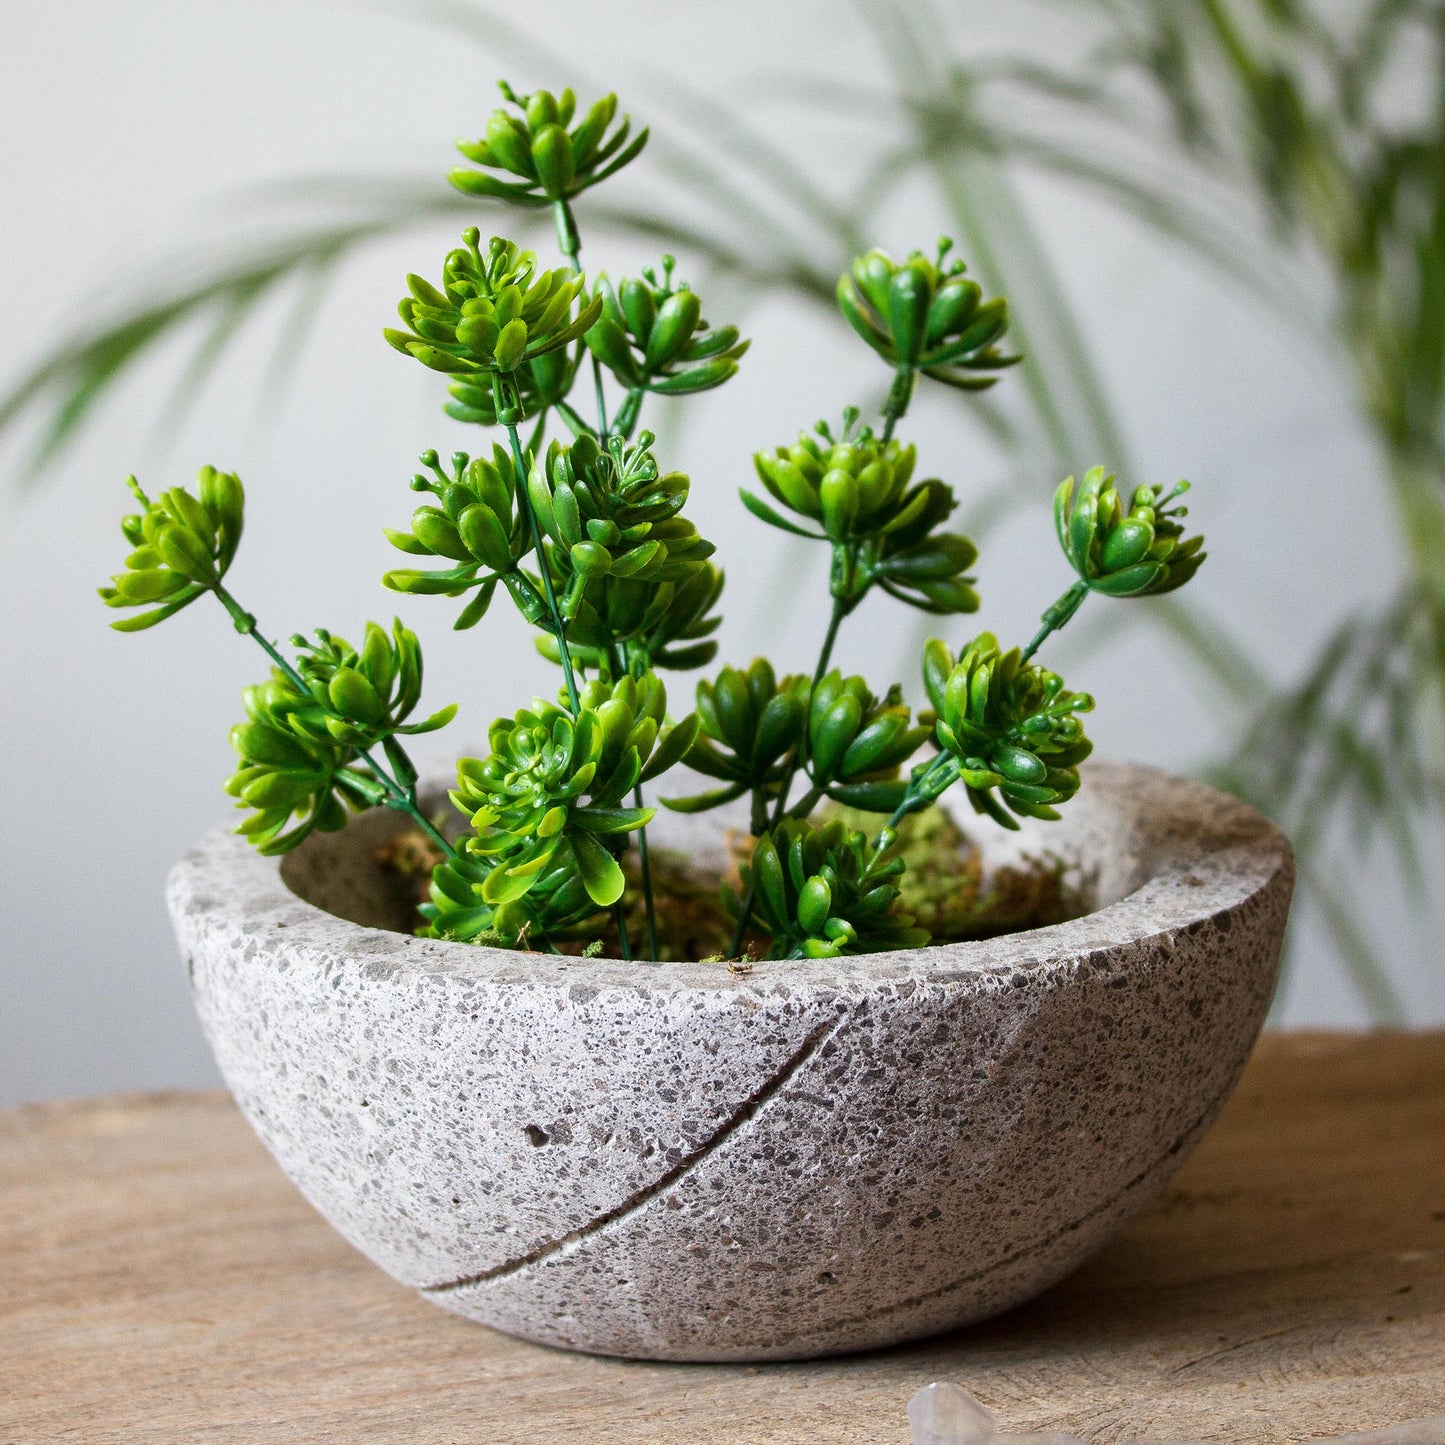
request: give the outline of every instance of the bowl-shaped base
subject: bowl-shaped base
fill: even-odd
[[[743,978],[721,966],[567,959],[416,939],[396,932],[405,910],[374,857],[396,816],[372,812],[339,834],[313,838],[281,868],[229,834],[213,835],[172,874],[170,902],[204,1026],[230,1090],[280,1164],[334,1227],[381,1266],[437,1303],[514,1335],[567,1348],[646,1358],[704,1361],[797,1359],[892,1344],[972,1322],[1026,1300],[1073,1268],[1153,1198],[1214,1119],[1241,1071],[1269,1004],[1291,888],[1289,846],[1265,818],[1215,790],[1139,768],[1094,764],[1063,822],[1031,828],[998,848],[1057,854],[1095,905],[1084,917],[987,941],[840,960],[760,964]],[[719,824],[663,816],[655,841],[717,853]]]

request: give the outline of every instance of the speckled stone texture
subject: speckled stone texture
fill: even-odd
[[[1263,817],[1217,791],[1142,768],[1092,763],[1064,821],[987,842],[991,858],[1046,851],[1063,859],[1094,910],[1070,922],[981,942],[833,961],[765,963],[741,979],[722,966],[563,959],[421,940],[396,932],[405,910],[374,856],[400,819],[377,810],[336,835],[313,838],[279,867],[230,834],[214,834],[174,870],[168,896],[201,1018],[228,1086],[267,1146],[311,1202],[356,1248],[440,1305],[518,1336],[588,1352],[695,1361],[798,1359],[891,1344],[976,1321],[1027,1299],[1072,1269],[1157,1194],[1216,1116],[1248,1056],[1270,999],[1293,878],[1288,843]],[[717,855],[721,823],[662,815],[655,841]]]

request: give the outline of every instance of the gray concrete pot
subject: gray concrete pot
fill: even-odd
[[[1063,822],[1031,828],[997,847],[1060,855],[1095,906],[1074,921],[981,942],[833,961],[770,963],[739,979],[720,966],[569,960],[417,939],[394,931],[405,911],[373,854],[399,819],[377,810],[336,835],[314,838],[278,867],[231,834],[214,834],[173,871],[168,898],[203,1024],[229,1088],[267,1146],[317,1210],[373,1261],[438,1304],[517,1336],[567,1348],[645,1358],[714,1361],[800,1358],[888,1345],[973,1322],[1024,1301],[1067,1273],[1153,1199],[1218,1114],[1253,1045],[1271,994],[1293,877],[1287,841],[1259,814],[1208,787],[1139,768],[1093,763]],[[656,841],[718,854],[718,822],[663,815]]]

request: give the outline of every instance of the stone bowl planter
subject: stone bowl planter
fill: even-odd
[[[985,941],[834,961],[767,963],[738,978],[723,966],[564,959],[416,939],[401,932],[406,906],[374,852],[402,820],[378,810],[276,863],[225,832],[209,838],[173,871],[168,897],[202,1022],[230,1090],[270,1151],[318,1211],[371,1260],[439,1305],[528,1340],[585,1351],[657,1359],[728,1362],[801,1358],[884,1346],[964,1325],[1026,1300],[1071,1270],[1152,1200],[1216,1117],[1248,1057],[1271,996],[1293,877],[1288,843],[1262,816],[1213,789],[1141,768],[1093,763],[1063,820],[988,845],[995,854],[1048,851],[1063,860],[1092,910],[1071,921]],[[719,855],[721,824],[663,814],[654,841]]]

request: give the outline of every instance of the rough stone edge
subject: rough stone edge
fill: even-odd
[[[298,954],[351,952],[368,964],[384,963],[407,977],[440,972],[495,982],[570,989],[581,981],[648,992],[696,989],[734,991],[744,982],[750,994],[867,986],[869,980],[950,982],[967,975],[975,984],[1031,965],[1133,944],[1208,921],[1281,882],[1293,883],[1293,856],[1288,839],[1259,811],[1209,785],[1139,765],[1098,762],[1087,768],[1075,808],[1093,811],[1080,829],[1054,835],[1076,843],[1097,814],[1109,814],[1115,839],[1128,838],[1139,886],[1072,920],[988,939],[852,957],[760,964],[742,981],[715,965],[565,958],[415,937],[351,922],[305,901],[284,882],[281,860],[260,855],[244,839],[225,829],[211,833],[173,867],[167,880],[166,901],[176,925],[200,915],[250,934],[285,926],[289,949]],[[653,825],[656,842],[674,847],[673,831],[698,837],[697,820],[661,812]],[[1041,830],[1032,835],[1046,845],[1050,835]],[[1042,827],[1067,830],[1066,821]]]

